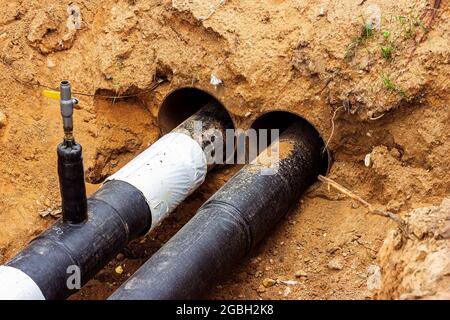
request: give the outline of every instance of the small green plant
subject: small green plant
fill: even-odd
[[[381,74],[381,79],[385,87],[388,91],[395,91],[396,87],[395,85],[390,78],[385,75],[386,74]]]
[[[364,24],[361,31],[359,35],[353,39],[351,43],[348,45],[345,56],[345,60],[348,61],[352,59],[356,52],[356,50],[360,44],[361,44],[366,40],[372,36],[374,32],[374,27],[372,23],[368,22],[364,22]]]
[[[373,33],[374,27],[372,23],[368,22],[367,21],[364,25],[363,30],[361,36],[363,38],[368,38],[373,35]]]
[[[401,25],[404,38],[406,39],[410,39],[416,36],[417,29],[419,27],[427,34],[428,30],[423,22],[417,14],[415,16],[414,14],[410,12],[407,16],[399,16],[398,19]]]
[[[390,60],[395,49],[395,45],[393,41],[390,38],[390,32],[388,31],[384,31],[383,33],[383,37],[387,46],[385,46],[381,47],[381,53],[383,58],[387,60]]]
[[[392,54],[394,50],[393,46],[390,45],[386,47],[381,47],[381,52],[384,59],[389,60],[392,58]]]
[[[388,91],[397,93],[398,94],[403,98],[407,97],[405,92],[401,87],[396,84],[387,76],[383,73],[380,76],[382,82],[384,86]]]

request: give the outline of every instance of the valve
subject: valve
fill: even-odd
[[[58,172],[62,205],[62,214],[64,222],[72,224],[78,224],[88,220],[86,189],[84,178],[84,170],[82,154],[82,146],[76,142],[73,133],[73,120],[74,106],[78,104],[78,100],[71,97],[71,86],[69,81],[65,80],[60,82],[60,92],[45,90],[43,93],[44,96],[55,99],[59,98],[60,102],[60,109],[63,122],[64,137],[63,142],[59,144],[57,148],[58,164]]]

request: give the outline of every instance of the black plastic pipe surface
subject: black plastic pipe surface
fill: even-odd
[[[280,158],[278,171],[271,175],[264,174],[262,166],[247,165],[241,170],[200,208],[193,218],[108,299],[115,300],[130,300],[193,299],[202,297],[205,292],[248,253],[276,224],[298,200],[301,195],[316,179],[319,174],[326,172],[327,160],[323,152],[323,142],[314,128],[305,122],[299,122],[288,128],[280,137]]]
[[[150,229],[152,222],[151,213],[146,199],[140,190],[128,183],[118,180],[112,180],[107,182],[91,197],[87,201],[87,215],[83,214],[86,203],[81,195],[85,192],[82,167],[81,146],[77,145],[70,147],[59,145],[58,150],[58,168],[63,185],[61,189],[63,201],[63,208],[69,208],[64,217],[35,239],[22,251],[5,265],[22,271],[34,281],[46,299],[64,299],[74,293],[103,267],[132,240],[145,234]],[[188,135],[195,135],[195,121],[201,121],[204,130],[213,129],[223,132],[227,129],[232,127],[231,119],[224,109],[220,109],[213,103],[209,103],[195,114],[181,124],[175,131],[182,129]],[[206,154],[206,147],[202,142],[202,136],[197,140]],[[78,288],[76,279],[77,267],[80,279]]]
[[[58,167],[58,172],[61,200],[61,204],[63,216],[63,220],[68,223],[75,224],[88,220],[86,190],[84,176],[84,171],[81,145],[72,140],[73,141],[65,141],[57,146]]]
[[[79,267],[80,285],[84,284],[115,256],[130,241],[144,234],[149,228],[151,224],[151,215],[145,199],[141,192],[134,187],[125,182],[114,180],[108,182],[88,200],[88,218],[86,222],[75,225],[66,223],[61,219],[34,240],[21,252],[5,265],[16,268],[27,274],[38,286],[46,299],[63,299],[76,292],[80,288],[72,287],[77,281],[74,277],[72,282],[70,277],[75,275]]]

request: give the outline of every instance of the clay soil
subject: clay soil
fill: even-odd
[[[412,240],[402,236],[392,220],[370,214],[358,203],[317,182],[303,197],[265,240],[229,274],[217,282],[206,299],[369,299],[448,298],[450,269],[449,226],[450,166],[450,12],[447,1],[405,0],[336,0],[274,0],[254,1],[232,0],[153,0],[82,0],[74,2],[51,0],[0,1],[0,228],[0,263],[4,263],[53,222],[59,213],[59,193],[56,169],[56,147],[62,136],[58,102],[42,97],[45,86],[56,88],[61,79],[70,79],[81,107],[75,111],[75,135],[83,147],[88,188],[91,193],[109,176],[161,136],[157,121],[158,109],[164,97],[177,87],[192,86],[210,92],[225,105],[237,127],[246,129],[261,115],[274,110],[288,111],[302,116],[315,126],[328,144],[334,162],[328,176],[382,210],[388,210],[406,219],[415,236]],[[132,243],[71,299],[105,299],[172,236],[218,188],[240,168],[231,166],[219,169],[209,175],[205,184],[185,201],[166,222],[151,234]],[[212,86],[211,76],[221,80],[221,84]],[[109,97],[132,95],[126,99]],[[115,272],[120,265],[123,273]]]

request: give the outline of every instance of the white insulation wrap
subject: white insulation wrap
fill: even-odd
[[[20,270],[12,267],[6,266],[0,266],[0,300],[46,300],[40,289],[34,281],[26,274]]]
[[[151,210],[152,218],[152,229],[156,226],[188,196],[204,182],[207,172],[207,162],[205,154],[199,144],[193,139],[187,135],[181,133],[173,132],[164,136],[132,160],[116,173],[109,177],[108,180],[120,180],[131,184],[143,193]]]

